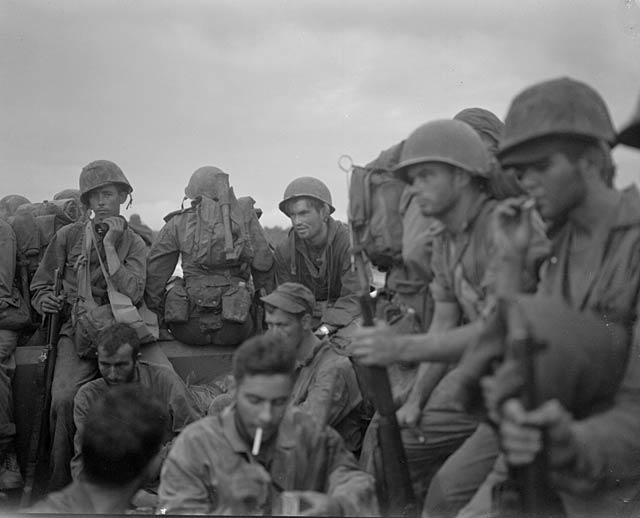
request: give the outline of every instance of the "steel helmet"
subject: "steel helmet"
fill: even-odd
[[[4,197],[0,200],[0,212],[4,212],[7,217],[13,216],[18,208],[22,205],[31,203],[27,198],[21,195],[16,194],[12,194]]]
[[[504,123],[493,113],[485,109],[476,107],[464,109],[454,116],[454,120],[459,120],[468,124],[477,132],[488,136],[497,144],[501,139],[504,129]]]
[[[640,148],[640,98],[639,100],[634,117],[618,135],[618,142],[628,146]]]
[[[287,202],[295,198],[304,197],[310,197],[325,203],[329,206],[330,213],[334,213],[335,209],[332,205],[332,200],[330,192],[326,185],[318,179],[313,177],[300,177],[293,180],[286,188],[283,196],[283,200],[279,203],[279,209],[288,216],[286,209]]]
[[[82,170],[79,181],[80,193],[80,199],[85,205],[89,205],[87,197],[88,193],[97,188],[110,184],[115,184],[130,194],[133,190],[128,180],[118,165],[113,162],[106,160],[97,160],[86,165]]]
[[[394,170],[404,181],[408,181],[406,174],[406,168],[411,165],[429,162],[438,162],[454,166],[476,175],[486,177],[490,168],[490,159],[485,146],[477,132],[470,126],[463,121],[448,119],[442,119],[426,123],[416,129],[407,139],[404,144],[399,162]]]
[[[573,136],[601,140],[613,145],[616,139],[615,133],[608,109],[602,97],[593,89],[584,83],[568,78],[560,78],[536,84],[524,90],[513,100],[505,120],[505,129],[503,138],[499,145],[498,154],[501,158],[517,146],[534,139],[550,136]]]
[[[211,198],[217,198],[219,193],[218,192],[219,180],[216,179],[221,175],[225,177],[228,184],[228,175],[218,168],[211,166],[204,166],[197,169],[191,176],[189,182],[184,191],[186,196],[191,199],[195,199],[199,196],[205,195]]]

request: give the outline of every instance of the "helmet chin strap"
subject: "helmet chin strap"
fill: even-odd
[[[129,200],[125,208],[125,210],[129,209],[133,202],[132,194],[130,192],[129,194]]]

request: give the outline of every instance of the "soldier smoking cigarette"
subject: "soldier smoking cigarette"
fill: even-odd
[[[535,199],[531,198],[528,198],[522,203],[521,208],[523,210],[528,210],[534,207],[535,205]]]
[[[263,433],[263,429],[260,427],[258,427],[255,434],[251,453],[255,456],[259,454],[262,438]]]

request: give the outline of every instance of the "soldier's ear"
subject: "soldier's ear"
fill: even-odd
[[[322,207],[320,212],[323,220],[324,221],[326,222],[328,220],[330,213],[330,212],[329,208],[327,204],[324,204]]]
[[[120,205],[122,205],[127,200],[128,194],[127,192],[123,191],[118,191],[118,200]]]
[[[304,329],[307,330],[311,330],[312,328],[312,318],[311,314],[307,313],[305,313],[301,318],[301,322]]]

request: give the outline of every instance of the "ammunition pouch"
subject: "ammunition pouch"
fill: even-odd
[[[189,319],[189,299],[183,278],[177,278],[174,284],[167,293],[165,298],[164,313],[164,321],[168,323],[186,323]]]
[[[200,331],[204,334],[210,334],[222,328],[225,321],[243,324],[249,319],[252,302],[251,293],[242,280],[228,275],[213,274],[205,276],[190,277],[186,281],[180,280],[168,291],[165,301],[165,322],[170,323],[185,323],[192,319],[198,320]]]

